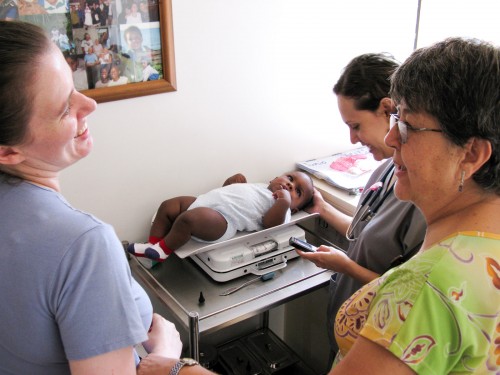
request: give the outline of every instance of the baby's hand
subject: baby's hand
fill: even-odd
[[[223,186],[225,186],[237,183],[245,183],[247,182],[246,178],[243,174],[239,173],[230,177],[224,182]]]
[[[277,199],[282,199],[287,201],[287,202],[291,203],[291,196],[289,191],[285,189],[278,189],[280,190],[276,190],[273,194],[274,199],[279,200]]]

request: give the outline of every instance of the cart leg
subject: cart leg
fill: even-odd
[[[268,329],[269,327],[269,310],[266,310],[266,311],[262,313],[262,326],[264,329]]]
[[[199,314],[196,312],[189,312],[189,356],[195,360],[199,361]]]

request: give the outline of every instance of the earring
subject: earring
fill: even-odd
[[[462,192],[463,190],[465,174],[465,171],[462,171],[461,174],[460,183],[458,189],[459,192]]]

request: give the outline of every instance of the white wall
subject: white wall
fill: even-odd
[[[96,146],[90,156],[62,174],[63,193],[74,206],[92,213],[114,226],[120,239],[132,241],[145,240],[148,234],[148,221],[162,200],[177,195],[197,195],[222,184],[225,178],[237,172],[243,172],[252,181],[267,181],[278,174],[294,168],[294,162],[327,155],[351,148],[346,127],[340,119],[332,86],[349,60],[360,53],[388,51],[403,61],[413,48],[417,1],[373,0],[341,1],[319,0],[173,0],[174,33],[177,73],[177,91],[173,92],[101,104],[88,121]]]
[[[500,23],[498,19],[500,12],[500,1],[496,0],[422,0],[420,27],[417,48],[423,47],[444,39],[448,37],[456,37],[456,36],[482,39],[490,42],[499,45],[500,41]]]

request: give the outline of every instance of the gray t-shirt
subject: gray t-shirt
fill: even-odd
[[[377,212],[369,222],[361,222],[355,227],[354,232],[355,241],[349,242],[348,256],[360,265],[381,275],[390,268],[391,263],[396,257],[401,256],[420,248],[425,234],[426,223],[419,209],[409,202],[401,201],[391,192],[383,202]],[[327,315],[329,339],[332,351],[336,352],[338,350],[333,331],[335,317],[341,305],[355,292],[364,285],[345,274],[338,273],[333,275],[330,284],[330,295]],[[387,170],[392,167],[392,159],[389,159],[375,170],[366,185],[368,187],[381,180]],[[365,193],[361,196],[360,204],[368,190],[366,188]],[[382,199],[383,193],[377,198]]]
[[[70,374],[68,360],[79,360],[102,354],[139,343],[147,339],[146,328],[151,324],[152,308],[149,299],[142,288],[133,279],[122,247],[112,227],[87,214],[71,207],[61,195],[55,191],[28,183],[9,184],[1,180],[0,185],[0,214],[2,218],[0,229],[0,299],[2,306],[0,313],[0,374],[26,374],[49,375]]]

